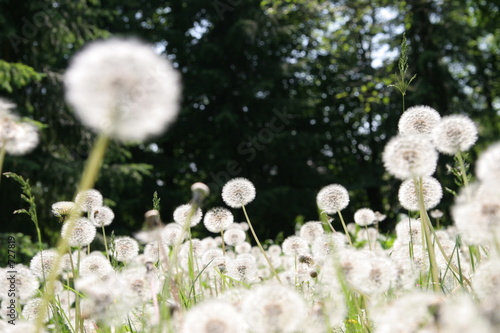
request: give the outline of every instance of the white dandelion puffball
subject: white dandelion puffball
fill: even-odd
[[[77,205],[74,202],[70,201],[61,201],[54,203],[51,207],[53,215],[57,217],[64,217],[68,216],[74,211],[78,211]]]
[[[215,233],[219,233],[227,228],[234,222],[234,218],[232,213],[227,209],[221,207],[217,207],[211,209],[206,213],[203,221],[206,228],[211,232]]]
[[[32,151],[38,145],[39,141],[39,136],[37,127],[31,124],[24,122],[17,122],[13,124],[12,131],[12,136],[6,141],[0,139],[0,143],[4,141],[5,146],[6,152],[12,155],[23,155],[28,153]]]
[[[154,52],[153,47],[132,39],[121,39],[114,38],[102,41],[94,41],[74,56],[64,77],[66,92],[66,99],[73,108],[83,124],[97,131],[123,141],[142,141],[150,136],[161,134],[167,125],[175,119],[178,113],[181,92],[180,81],[180,75],[173,68],[169,60],[160,56]]]
[[[233,305],[219,300],[207,300],[193,307],[187,312],[182,325],[181,332],[184,333],[240,333],[247,332],[247,325],[241,315]]]
[[[490,181],[496,181],[500,180],[500,141],[488,147],[484,152],[482,152],[477,161],[476,171],[476,175],[478,179],[485,182]]]
[[[367,226],[373,224],[376,220],[376,216],[374,211],[368,208],[361,208],[356,211],[354,215],[354,220],[357,225],[362,226]]]
[[[107,258],[99,253],[100,254],[93,254],[89,255],[82,259],[80,264],[79,275],[82,277],[89,276],[94,274],[101,278],[103,278],[110,274],[114,272],[114,270],[111,264]]]
[[[84,212],[91,212],[94,208],[99,207],[103,205],[103,198],[102,194],[98,191],[94,189],[90,189],[88,190],[82,191],[77,194],[75,198],[75,202],[80,209]]]
[[[90,219],[94,226],[99,227],[107,226],[111,224],[115,216],[115,215],[111,208],[110,208],[106,206],[103,206],[99,207],[93,208],[92,212],[90,215]]]
[[[474,122],[468,117],[461,115],[451,115],[443,117],[439,123],[434,129],[432,133],[432,138],[437,150],[444,154],[453,155],[459,152],[466,151],[472,147],[477,140],[478,136],[478,131]]]
[[[246,232],[239,228],[230,228],[225,231],[223,238],[224,242],[229,245],[234,246],[235,246],[244,242],[246,238]]]
[[[309,252],[309,248],[308,244],[305,240],[298,236],[289,236],[283,241],[282,248],[284,254],[287,255],[292,256],[296,256],[308,253]]]
[[[321,222],[317,221],[308,221],[301,226],[300,231],[300,237],[307,241],[310,244],[312,244],[316,238],[320,237],[324,232],[323,226],[322,226]]]
[[[230,207],[235,208],[240,208],[245,205],[246,205],[254,200],[256,195],[256,191],[254,185],[247,179],[239,177],[241,178],[235,178],[227,182],[224,186],[222,190],[222,198],[225,203]]]
[[[42,279],[48,276],[54,265],[54,263],[58,255],[57,251],[53,249],[43,250],[39,252],[31,259],[30,264],[30,268],[35,275]]]
[[[26,302],[36,294],[40,285],[37,276],[27,267],[22,264],[18,264],[12,269],[4,268],[0,268],[0,293],[1,291],[0,298],[6,302],[10,302],[9,291],[12,287],[12,282],[16,285],[16,295],[22,303]],[[13,271],[16,272],[14,281],[8,278],[9,276],[9,271]]]
[[[126,262],[130,261],[138,255],[139,251],[139,246],[137,241],[130,237],[126,236],[118,237],[114,240],[114,250],[113,255],[117,261]]]
[[[165,226],[161,232],[161,238],[164,243],[168,245],[172,246],[181,241],[184,237],[184,233],[182,228],[179,224],[175,223],[170,223]]]
[[[201,208],[197,207],[194,211],[191,204],[184,204],[179,206],[174,210],[173,217],[174,221],[183,227],[188,219],[190,218],[189,226],[193,227],[200,223],[202,219],[203,214]]]
[[[332,184],[322,188],[317,195],[317,205],[319,209],[329,214],[334,214],[346,208],[349,203],[349,196],[348,192],[344,186],[337,184]]]
[[[398,125],[399,133],[404,134],[431,134],[432,130],[439,122],[441,118],[438,112],[434,109],[428,106],[419,105],[409,108],[404,112],[400,118]]]
[[[308,311],[307,304],[299,293],[293,289],[281,285],[269,284],[265,284],[254,288],[243,300],[241,306],[241,312],[250,326],[250,332],[296,332],[301,330],[301,326],[307,317]]]
[[[89,245],[94,239],[96,235],[96,230],[95,226],[91,223],[89,219],[85,218],[80,218],[73,222],[68,222],[64,224],[61,231],[62,237],[67,240],[69,245],[73,247],[81,247]]]
[[[429,176],[433,174],[437,166],[438,154],[430,140],[424,135],[399,135],[391,139],[384,148],[383,156],[383,160],[385,168],[390,174],[400,179],[406,179],[418,176]]]
[[[438,205],[442,198],[443,194],[441,185],[438,180],[432,177],[423,177],[421,186],[423,197],[424,208],[427,210],[434,208]],[[412,179],[408,179],[401,184],[398,194],[399,201],[404,208],[410,211],[420,211],[419,205],[418,192]]]

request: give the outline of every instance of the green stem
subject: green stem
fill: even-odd
[[[101,226],[102,230],[102,231],[104,243],[106,254],[108,261],[110,261],[111,262],[109,254],[109,250],[107,245],[107,241],[104,225]]]
[[[6,146],[4,143],[0,149],[0,181],[1,181],[3,166],[4,161],[6,153]]]
[[[465,164],[461,153],[460,151],[456,154],[459,164],[460,171],[462,178],[463,184],[466,188],[468,185],[468,179],[465,167]]]
[[[425,240],[429,257],[430,267],[433,287],[435,292],[440,292],[440,285],[436,255],[434,249],[434,245],[431,238],[430,223],[425,207],[424,203],[422,183],[422,177],[418,178],[414,178],[414,184],[415,188],[418,192],[418,199],[419,203],[421,224],[425,238]]]
[[[42,332],[44,319],[47,313],[49,304],[54,297],[55,283],[62,260],[62,257],[68,248],[68,241],[66,237],[61,237],[58,243],[57,250],[58,254],[49,273],[44,294],[42,298],[39,312],[36,318],[34,332],[38,333]],[[95,182],[101,167],[109,142],[109,138],[107,135],[101,134],[95,142],[90,155],[86,163],[79,186],[78,185],[77,193],[92,188]],[[74,209],[67,220],[68,225],[67,234],[71,234],[78,216]]]
[[[260,242],[255,232],[251,222],[246,211],[246,209],[244,205],[242,205],[242,209],[244,213],[245,217],[250,229],[253,236],[260,250],[268,264],[272,272],[272,273],[276,278],[280,284],[282,283],[275,269],[267,255]]]
[[[346,225],[342,215],[340,211],[336,212],[338,213],[340,219],[344,230],[349,244],[352,246],[353,246],[353,244],[349,233]]]

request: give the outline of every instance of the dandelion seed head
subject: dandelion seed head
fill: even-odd
[[[421,186],[423,197],[423,201],[425,209],[428,210],[437,206],[440,202],[443,194],[441,185],[438,180],[432,177],[423,177]],[[407,179],[401,185],[398,194],[399,201],[404,208],[410,211],[419,211],[419,203],[418,192],[416,188],[413,179]]]
[[[127,262],[133,259],[138,255],[139,251],[139,246],[137,241],[130,237],[126,236],[121,236],[123,237],[118,237],[114,240],[113,244],[114,248],[113,255],[117,261],[123,262]]]
[[[235,252],[238,254],[250,253],[252,247],[250,243],[247,242],[243,242],[236,245],[235,246]]]
[[[500,181],[500,142],[498,142],[488,147],[485,151],[481,153],[477,161],[476,168],[476,175],[479,180],[484,182],[493,181]]]
[[[313,257],[317,259],[321,259],[326,257],[334,253],[345,248],[345,236],[340,233],[334,233],[330,234],[324,234],[319,237],[315,239],[312,245],[312,251]]]
[[[41,298],[33,298],[27,302],[23,308],[22,312],[22,316],[28,321],[35,321],[40,311],[40,309],[43,303]],[[52,316],[51,315],[51,311],[46,311],[45,317],[43,321],[44,321],[44,323],[48,322]]]
[[[289,236],[283,241],[282,248],[283,252],[285,255],[294,256],[298,256],[304,254],[305,254],[309,251],[309,247],[307,242],[302,238],[298,236]]]
[[[280,256],[282,252],[282,250],[281,246],[277,244],[270,245],[267,251],[272,257],[276,256]],[[261,251],[257,252],[260,253],[260,252]],[[257,249],[258,251],[258,248]]]
[[[257,277],[257,269],[256,262],[254,257],[250,255],[243,255],[228,261],[226,267],[227,271],[227,275],[232,278],[242,282],[254,282]]]
[[[202,218],[202,212],[201,208],[197,208],[192,211],[192,204],[184,204],[179,206],[174,210],[173,217],[174,221],[183,227],[191,214],[189,225],[191,227],[195,226],[200,222]]]
[[[242,230],[238,228],[229,228],[224,232],[224,236],[223,238],[225,243],[232,246],[236,246],[244,242],[246,238],[246,233]]]
[[[291,288],[281,285],[269,284],[265,284],[254,288],[242,302],[241,311],[250,327],[250,331],[255,332],[275,332],[277,331],[286,333],[300,331],[301,325],[306,320],[307,312],[307,306],[301,295]]]
[[[40,278],[48,277],[55,261],[58,255],[56,250],[51,249],[45,250],[39,252],[31,259],[30,264],[30,268],[35,275]]]
[[[354,215],[354,220],[357,225],[362,226],[367,226],[372,224],[375,222],[376,218],[374,211],[368,208],[361,208],[356,211]]]
[[[346,208],[349,203],[349,195],[347,190],[342,185],[336,184],[332,184],[322,188],[317,195],[317,205],[319,209],[329,214],[334,214]]]
[[[385,169],[392,175],[400,179],[405,179],[422,176],[429,176],[433,174],[437,166],[438,154],[429,139],[424,135],[398,135],[390,140],[385,147],[382,158],[384,163]]]
[[[81,247],[89,245],[94,239],[96,235],[96,230],[95,226],[91,223],[89,219],[82,217],[73,222],[68,222],[64,224],[61,230],[61,236],[67,240],[69,245],[73,247]]]
[[[113,38],[108,40],[92,42],[76,55],[74,56],[64,77],[67,101],[73,106],[77,115],[83,124],[99,132],[124,141],[142,141],[148,137],[161,134],[167,125],[171,123],[177,117],[181,92],[179,74],[173,68],[170,61],[156,54],[150,46],[135,40]]]
[[[218,300],[207,300],[193,307],[187,312],[182,324],[181,333],[242,333],[247,331],[245,322],[240,314],[232,304]]]
[[[402,242],[406,246],[411,242],[414,244],[421,244],[421,224],[420,220],[413,219],[405,216],[396,224],[396,232],[397,240]]]
[[[11,269],[4,268],[0,268],[0,299],[4,299],[5,303],[10,302],[9,291],[11,288],[11,280],[4,278],[9,276],[8,271],[15,271],[15,280],[14,282],[16,290],[15,291],[16,297],[18,297],[21,303],[25,303],[36,294],[38,289],[40,285],[37,276],[26,266],[21,264],[17,264]]]
[[[205,215],[204,220],[204,224],[208,231],[215,233],[219,233],[227,228],[233,223],[234,219],[233,214],[227,209],[221,207],[217,207],[209,210]]]
[[[32,151],[38,145],[39,141],[39,136],[37,127],[29,123],[23,122],[13,122],[11,129],[10,135],[9,139],[5,140],[5,138],[0,137],[0,144],[3,141],[7,153],[13,155],[23,155],[28,153]]]
[[[78,193],[75,198],[75,202],[80,208],[84,212],[91,212],[94,208],[103,206],[103,198],[102,194],[98,191],[94,189],[90,189]]]
[[[404,134],[431,134],[432,130],[439,122],[441,118],[438,112],[434,109],[428,106],[421,105],[417,106],[411,107],[404,112],[400,118],[398,125],[399,133]]]
[[[69,201],[61,201],[59,202],[53,203],[51,207],[53,215],[57,217],[66,217],[70,215],[73,211],[78,211],[77,205],[73,202]]]
[[[145,245],[143,253],[147,260],[151,261],[155,263],[161,260],[163,255],[162,250],[165,255],[169,255],[170,250],[167,245],[167,244],[162,241],[154,241]],[[160,245],[164,248],[162,249],[161,247],[160,249]]]
[[[247,179],[241,177],[232,179],[225,184],[222,190],[222,199],[229,207],[234,208],[240,208],[246,205],[254,200],[256,195],[256,191],[254,185]]]
[[[161,232],[161,237],[166,244],[170,246],[172,246],[179,242],[184,238],[184,234],[182,228],[179,224],[175,223],[170,223],[165,226]]]
[[[310,221],[305,223],[301,226],[300,231],[300,237],[302,238],[310,244],[312,244],[315,239],[324,234],[324,231],[321,222],[317,221]]]
[[[475,143],[478,137],[478,133],[476,125],[468,116],[459,115],[444,116],[432,132],[432,138],[437,150],[443,154],[452,155],[456,154],[456,153],[469,150]]]
[[[79,275],[83,277],[95,274],[101,278],[106,276],[114,272],[114,270],[107,258],[102,255],[98,254],[93,254],[87,256],[81,260],[80,266]]]
[[[93,208],[90,214],[90,219],[94,226],[96,227],[100,227],[107,226],[111,224],[115,216],[115,215],[111,208],[110,208],[106,206],[100,206],[102,207],[97,207]]]

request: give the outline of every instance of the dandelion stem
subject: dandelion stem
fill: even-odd
[[[281,281],[275,269],[267,255],[260,242],[255,232],[251,222],[246,211],[246,209],[244,205],[242,205],[242,209],[244,213],[245,217],[250,229],[253,236],[261,252],[269,265],[273,275],[275,276],[279,283],[281,283]]]
[[[0,183],[1,181],[2,174],[4,159],[5,159],[6,151],[6,146],[4,143],[0,149]]]
[[[104,225],[101,226],[102,230],[103,238],[106,254],[108,261],[110,261],[109,250],[107,245],[107,241]]]
[[[353,244],[348,230],[342,215],[340,211],[336,212],[338,213],[340,219],[344,230],[349,244],[352,246],[353,246]]]

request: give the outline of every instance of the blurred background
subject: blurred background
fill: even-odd
[[[190,185],[198,181],[207,183],[212,190],[204,209],[222,205],[220,191],[225,182],[233,177],[246,177],[255,184],[258,198],[248,206],[248,212],[261,239],[283,237],[294,233],[295,223],[318,219],[315,196],[324,185],[340,183],[349,190],[351,201],[343,216],[349,222],[357,209],[367,206],[388,216],[380,228],[389,233],[402,210],[397,199],[399,181],[384,172],[380,157],[385,144],[397,131],[397,122],[403,110],[401,94],[393,87],[404,32],[408,41],[409,76],[417,74],[406,95],[405,107],[423,104],[433,107],[442,115],[460,113],[470,116],[479,126],[480,139],[468,158],[472,163],[485,147],[500,138],[500,22],[499,3],[495,0],[414,0],[410,1],[366,0],[325,1],[315,0],[127,0],[90,0],[32,1],[0,0],[0,96],[16,102],[19,115],[44,123],[38,148],[28,155],[15,157],[7,155],[3,170],[15,172],[29,179],[37,200],[37,209],[44,242],[54,246],[60,226],[49,208],[53,202],[72,199],[95,134],[81,126],[65,102],[62,78],[71,56],[92,40],[114,36],[134,36],[154,45],[157,52],[170,58],[183,77],[182,110],[177,120],[164,135],[138,145],[112,143],[96,186],[117,216],[109,228],[120,236],[141,229],[145,212],[151,208],[154,191],[159,195],[162,221],[171,222],[173,209],[191,199]],[[0,188],[0,233],[19,232],[34,237],[35,230],[27,215],[12,215],[13,210],[28,207],[20,198],[20,185],[3,176]],[[454,159],[441,156],[436,176],[446,188],[458,190],[447,167]],[[442,223],[451,223],[447,212],[454,195],[446,191],[439,208],[445,213]],[[195,235],[207,235],[201,225],[195,228]],[[241,212],[233,210],[237,221],[244,220]]]

